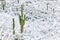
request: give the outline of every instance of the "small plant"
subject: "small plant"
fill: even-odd
[[[12,19],[13,23],[13,36],[15,33],[15,29],[14,31],[15,27],[15,23],[14,18]]]
[[[20,28],[21,32],[22,34],[24,30],[24,28],[26,17],[24,13],[23,15],[23,12],[24,8],[23,10],[24,5],[22,3],[21,8],[21,15],[19,15],[19,22],[21,26],[21,30]]]

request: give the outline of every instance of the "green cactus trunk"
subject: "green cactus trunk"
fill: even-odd
[[[21,25],[21,33],[23,33],[24,29],[23,25],[22,27]]]
[[[15,22],[13,17],[12,21],[13,19],[13,36],[15,33],[15,29],[14,31],[15,27]]]

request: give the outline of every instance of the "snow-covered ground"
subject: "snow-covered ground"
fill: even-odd
[[[22,3],[23,5],[24,3],[24,12],[26,15],[26,22],[24,26],[24,34],[23,32],[24,36],[24,40],[60,40],[60,0],[19,0],[19,4],[17,0],[6,0],[6,3],[4,11],[2,7],[3,4],[2,3],[1,4],[2,0],[0,0],[0,40],[15,40],[13,39],[18,40],[20,40],[20,34],[21,36],[20,29],[20,28],[18,16],[20,13],[21,8],[20,8]],[[15,37],[12,33],[12,29],[13,31],[12,26],[12,18],[14,18],[15,22],[15,33],[16,31]]]

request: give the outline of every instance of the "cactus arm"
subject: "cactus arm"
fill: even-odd
[[[21,15],[23,18],[23,12],[24,8],[23,10],[24,5],[22,3],[21,8]]]

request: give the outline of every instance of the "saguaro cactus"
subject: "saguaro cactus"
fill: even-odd
[[[4,0],[2,0],[1,4],[2,2],[2,6],[3,10],[5,9],[6,1]]]
[[[13,20],[13,26],[12,24],[13,28],[13,36],[15,33],[15,29],[14,31],[15,27],[15,22],[13,17],[12,22]]]
[[[19,3],[19,0],[16,1]]]
[[[48,9],[49,3],[45,4],[47,5],[47,11]]]
[[[19,21],[21,28],[21,32],[22,34],[24,30],[24,26],[26,18],[25,14],[23,14],[23,9],[24,5],[22,3],[21,8],[21,15],[19,15]]]

